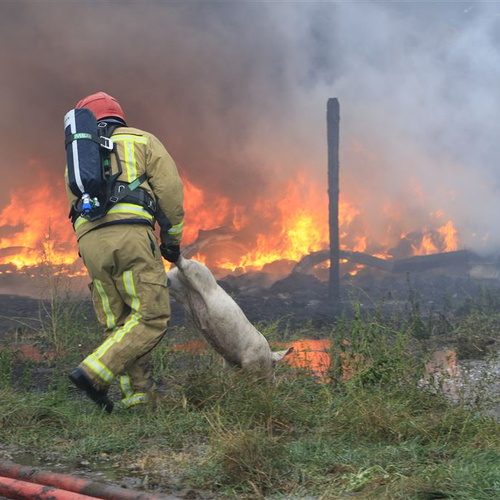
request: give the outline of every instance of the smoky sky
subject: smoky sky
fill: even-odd
[[[357,197],[369,225],[382,227],[388,222],[380,207],[382,198],[404,205],[417,226],[432,212],[442,210],[457,223],[464,247],[500,249],[500,229],[495,219],[500,208],[500,51],[500,4],[473,2],[166,2],[132,1],[26,2],[0,2],[0,170],[0,211],[9,201],[9,193],[39,180],[34,161],[57,184],[65,161],[62,134],[62,116],[84,96],[102,89],[121,100],[130,125],[151,131],[161,139],[184,174],[201,189],[226,197],[250,208],[257,197],[273,197],[287,179],[301,169],[326,188],[326,100],[338,96],[341,107],[341,192]],[[425,193],[419,200],[410,194],[416,189]]]

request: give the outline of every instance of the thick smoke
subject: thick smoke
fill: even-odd
[[[9,192],[36,185],[39,178],[31,169],[34,160],[41,164],[61,197],[65,197],[61,181],[63,164],[62,117],[82,96],[103,89],[122,101],[129,123],[157,134],[174,157],[182,174],[207,193],[207,207],[212,206],[213,195],[223,195],[233,203],[245,206],[256,231],[264,224],[251,210],[257,197],[278,199],[286,181],[302,169],[326,188],[326,99],[337,96],[341,105],[341,190],[365,215],[359,230],[369,228],[384,244],[394,242],[400,227],[394,221],[404,221],[406,228],[420,229],[435,219],[435,228],[452,218],[459,231],[461,246],[486,252],[500,249],[500,233],[494,217],[500,208],[499,157],[500,8],[497,4],[429,2],[396,3],[166,2],[37,2],[0,3],[0,136],[1,158],[0,210],[9,203]]]
[[[333,86],[342,99],[345,119],[343,130],[344,159],[343,178],[347,186],[370,178],[369,186],[365,187],[365,199],[371,209],[365,211],[376,227],[383,227],[386,213],[380,211],[381,202],[375,198],[385,192],[392,202],[400,205],[416,229],[432,212],[441,211],[454,220],[459,231],[461,245],[484,251],[500,249],[500,234],[493,214],[498,210],[500,201],[498,165],[499,161],[498,132],[500,63],[499,40],[500,7],[490,4],[415,4],[381,5],[375,4],[361,8],[353,5],[344,7],[332,43],[343,44],[342,75]],[[352,141],[359,141],[365,153],[363,157]]]

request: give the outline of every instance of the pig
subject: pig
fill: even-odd
[[[276,362],[281,360],[292,351],[293,347],[277,352],[272,352],[265,337],[252,325],[236,302],[220,287],[210,270],[204,265],[198,261],[186,259],[181,256],[174,267],[167,273],[170,293],[175,300],[182,305],[206,340],[224,359],[226,365],[259,374],[274,381],[274,370]]]

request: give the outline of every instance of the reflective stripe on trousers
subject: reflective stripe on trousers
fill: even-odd
[[[144,404],[150,401],[149,395],[145,393],[134,393],[131,384],[130,378],[127,374],[120,377],[120,384],[122,391],[125,396],[121,401],[124,408],[128,408],[135,405],[140,404]]]
[[[134,313],[123,326],[117,329],[113,335],[109,338],[95,351],[82,362],[108,385],[113,381],[116,375],[100,361],[103,355],[114,345],[120,342],[130,331],[134,326],[138,325],[142,316],[139,311],[140,305],[140,301],[135,288],[133,273],[132,271],[126,271],[123,275],[123,281],[127,294],[132,300],[131,307]],[[112,312],[109,310],[109,317],[104,306],[106,303],[109,309],[109,302],[101,283],[100,285],[103,293],[102,297],[104,310],[108,321],[108,329],[110,324],[114,324],[114,315],[111,322]],[[98,290],[101,295],[99,288],[96,284]],[[95,282],[100,280],[94,280]]]

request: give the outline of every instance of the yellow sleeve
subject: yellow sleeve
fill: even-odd
[[[148,182],[157,200],[158,205],[170,222],[172,226],[166,233],[162,227],[161,236],[162,243],[180,244],[182,238],[184,219],[183,196],[183,185],[175,163],[163,145],[155,136],[149,135],[146,162],[146,173],[148,178]]]

